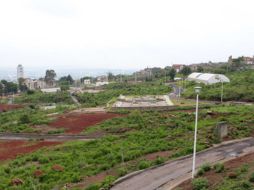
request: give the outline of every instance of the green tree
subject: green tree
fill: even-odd
[[[191,71],[192,72],[190,67],[186,66],[184,66],[182,70],[179,72],[185,76],[183,77],[187,77],[190,73],[191,75]]]
[[[173,81],[176,75],[176,70],[173,68],[172,67],[169,71],[169,75],[171,80]]]
[[[54,85],[56,74],[54,70],[46,70],[45,81],[47,85],[52,86]]]
[[[204,68],[202,66],[198,66],[197,68],[197,72],[204,72]]]

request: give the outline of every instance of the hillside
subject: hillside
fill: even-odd
[[[225,75],[230,78],[231,82],[229,83],[224,84],[224,94],[223,99],[226,101],[254,101],[254,70],[249,70],[245,71],[242,71],[232,72]],[[221,84],[209,85],[202,85],[201,83],[202,89],[202,93],[201,91],[200,97],[201,99],[210,100],[217,101],[215,100],[220,100],[221,92]],[[186,89],[183,95],[186,98],[194,98],[195,96],[193,88],[197,85],[196,84],[192,82],[186,82]]]

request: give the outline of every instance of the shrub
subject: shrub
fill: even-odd
[[[224,165],[221,163],[216,164],[214,165],[214,169],[216,173],[220,173],[224,171]]]
[[[202,168],[200,168],[197,173],[197,176],[202,176],[205,172],[206,171]]]
[[[105,190],[109,190],[112,186],[113,182],[115,181],[115,177],[113,176],[107,176],[102,183],[102,188],[107,189]]]
[[[161,157],[157,157],[155,161],[155,164],[158,165],[163,164],[165,161],[165,159]]]
[[[196,178],[198,179],[193,179],[192,181],[192,185],[194,190],[205,190],[208,186],[208,180],[205,178]]]
[[[22,115],[19,119],[19,123],[24,124],[26,124],[30,122],[30,119],[28,115],[26,114],[24,115]]]
[[[126,168],[119,168],[117,172],[120,177],[121,177],[127,174],[127,172],[128,172]]]
[[[203,166],[200,167],[206,172],[211,170],[211,168],[210,164],[206,163],[208,164],[204,164]]]
[[[150,167],[150,163],[147,161],[143,160],[139,162],[138,167],[140,170],[146,169],[146,168]]]
[[[100,189],[99,185],[95,184],[89,186],[84,190],[99,190]]]
[[[249,181],[254,183],[254,173],[252,173],[249,179]]]

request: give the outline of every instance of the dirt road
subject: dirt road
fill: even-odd
[[[174,186],[187,179],[191,176],[192,157],[191,155],[167,163],[163,165],[156,168],[149,169],[129,176],[124,179],[120,179],[111,189],[112,190],[171,190]],[[254,138],[251,138],[240,141],[236,141],[225,143],[221,145],[199,153],[196,158],[197,163],[196,166],[198,167],[205,163],[213,163],[221,161],[225,161],[229,160],[246,153],[250,153],[254,152]]]
[[[68,135],[64,134],[54,135],[43,134],[21,133],[9,133],[11,134],[5,133],[0,133],[0,140],[32,140],[30,139],[36,140],[53,141],[59,141],[76,140],[92,140],[100,137],[101,136],[91,135]]]

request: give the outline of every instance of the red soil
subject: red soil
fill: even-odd
[[[14,159],[16,156],[29,153],[37,150],[43,147],[46,147],[56,145],[61,143],[59,142],[45,142],[47,141],[32,142],[22,141],[16,140],[14,141],[0,142],[0,161],[11,159]]]
[[[11,105],[5,104],[0,104],[0,112],[2,112],[16,109],[24,107],[22,105],[12,104]]]
[[[68,114],[58,117],[57,120],[48,125],[52,126],[50,127],[59,128],[65,128],[67,133],[73,134],[77,134],[81,132],[88,127],[99,123],[108,119],[114,118],[115,117],[119,117],[119,115],[118,114],[108,113],[70,113],[72,114]]]

